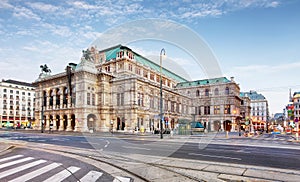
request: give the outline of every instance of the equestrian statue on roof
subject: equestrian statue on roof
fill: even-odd
[[[49,68],[48,67],[45,63],[44,65],[40,65],[41,71],[41,73],[50,74],[51,73],[51,69]]]

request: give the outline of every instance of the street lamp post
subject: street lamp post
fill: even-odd
[[[162,56],[165,55],[165,49],[163,49],[165,48],[161,49],[160,56],[160,138],[163,139],[163,110],[162,106],[163,102],[162,97]]]
[[[114,124],[112,120],[110,121],[111,127],[111,132],[113,135],[113,124]]]
[[[296,128],[296,136],[295,134],[296,138],[296,141],[299,141],[299,122],[298,118],[295,118]]]
[[[42,88],[42,103],[41,118],[41,133],[45,132],[44,131],[44,93]]]
[[[234,124],[234,131],[236,131],[236,124],[235,121],[237,120],[234,120],[236,112],[236,110],[234,108],[233,111],[232,121]]]
[[[0,128],[2,128],[2,115],[0,113]]]
[[[239,129],[239,136],[241,136],[241,117],[238,117]]]

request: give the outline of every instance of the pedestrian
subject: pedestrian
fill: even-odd
[[[53,121],[50,121],[49,132],[50,134],[50,132],[53,133]]]

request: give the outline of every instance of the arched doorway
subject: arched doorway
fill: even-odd
[[[64,115],[63,118],[63,129],[66,130],[67,129],[68,121],[67,115]]]
[[[117,130],[120,130],[120,127],[121,121],[119,117],[117,117]]]
[[[53,127],[53,115],[50,115],[49,118],[49,132],[50,130],[51,126],[50,128],[51,124],[52,124]]]
[[[89,130],[95,130],[96,126],[96,116],[93,114],[89,114],[87,117],[87,126]]]
[[[213,127],[214,131],[220,131],[221,127],[221,122],[217,120],[216,119],[213,123]]]
[[[121,126],[121,130],[124,130],[125,128],[125,118],[123,116]]]
[[[228,120],[227,120],[223,122],[224,126],[224,130],[227,131],[231,131],[232,126],[232,122]]]
[[[72,130],[75,130],[75,115],[73,113],[71,116],[71,126]]]
[[[125,119],[123,116],[122,120],[120,117],[117,117],[117,130],[124,130],[125,128]]]
[[[58,115],[56,115],[56,130],[59,130],[60,124],[60,116]]]
[[[174,129],[175,125],[175,120],[173,118],[171,121],[171,129]]]

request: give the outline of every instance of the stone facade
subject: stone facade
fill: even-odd
[[[44,115],[45,129],[48,129],[51,122],[53,123],[56,130],[78,131],[84,132],[89,131],[126,131],[128,132],[137,130],[151,132],[160,128],[160,66],[128,48],[124,46],[119,45],[108,49],[99,51],[94,48],[83,51],[83,55],[79,64],[69,64],[66,69],[68,71],[55,75],[41,74],[34,84],[36,85],[36,116],[38,127],[41,127],[42,119],[41,115]],[[230,130],[235,130],[236,117],[240,115],[241,111],[241,99],[239,96],[240,88],[235,82],[224,77],[218,78],[194,81],[188,81],[180,76],[162,67],[163,113],[163,128],[176,129],[180,120],[194,120],[202,122],[208,130],[215,131],[220,129],[224,130],[228,124]]]

